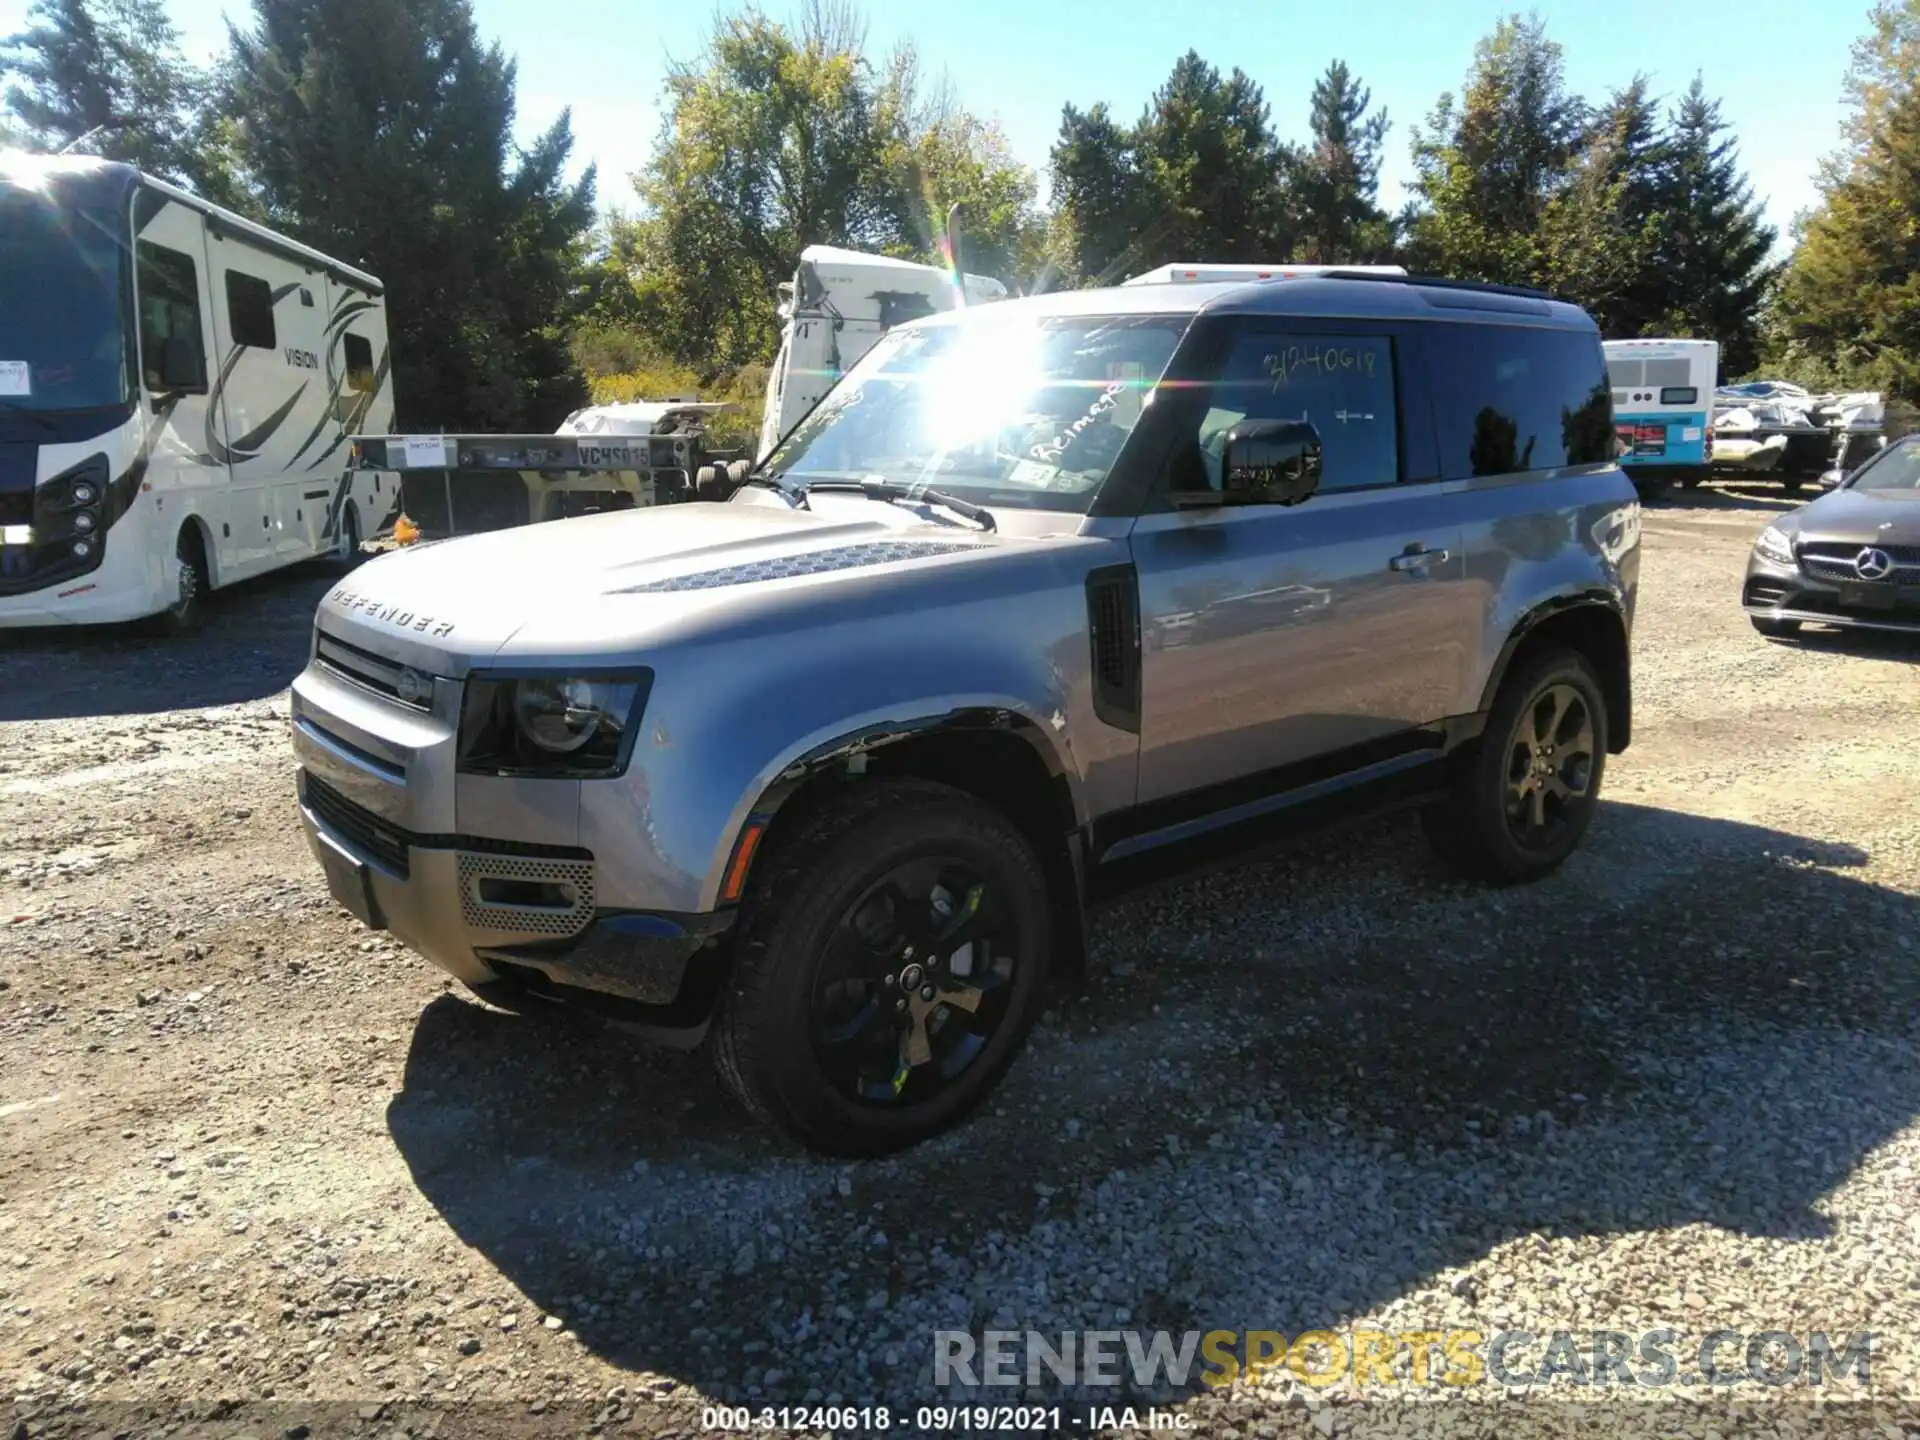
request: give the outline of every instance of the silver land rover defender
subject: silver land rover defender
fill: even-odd
[[[1597,329],[1581,311],[1531,292],[1417,279],[1340,275],[1259,283],[1141,286],[1050,295],[924,318],[891,330],[726,500],[577,518],[421,547],[368,562],[325,597],[291,704],[304,823],[334,896],[491,1000],[585,1004],[671,1044],[709,1046],[728,1085],[762,1119],[819,1150],[874,1154],[953,1125],[1006,1073],[1042,1003],[1048,973],[1078,965],[1088,901],[1166,863],[1365,803],[1413,803],[1446,860],[1495,883],[1544,877],[1574,850],[1593,815],[1606,757],[1627,745],[1640,514],[1633,486],[1615,464],[1608,381]]]

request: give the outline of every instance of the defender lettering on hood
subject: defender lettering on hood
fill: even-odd
[[[382,605],[366,596],[336,589],[328,595],[327,601],[341,611],[358,614],[367,619],[403,630],[438,638],[450,635],[455,630],[455,623],[407,610],[397,605]]]

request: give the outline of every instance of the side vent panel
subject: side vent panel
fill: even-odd
[[[1096,716],[1107,725],[1138,734],[1141,715],[1141,662],[1137,572],[1132,565],[1116,565],[1090,571],[1086,584],[1091,651],[1093,704]]]

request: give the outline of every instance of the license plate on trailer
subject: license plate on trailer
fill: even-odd
[[[321,832],[317,835],[319,852],[330,894],[364,925],[372,929],[384,929],[384,923],[372,892],[369,867]]]

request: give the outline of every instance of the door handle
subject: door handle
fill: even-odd
[[[1451,557],[1447,549],[1428,549],[1416,544],[1389,560],[1390,569],[1399,572],[1423,571],[1428,565],[1445,562]]]

